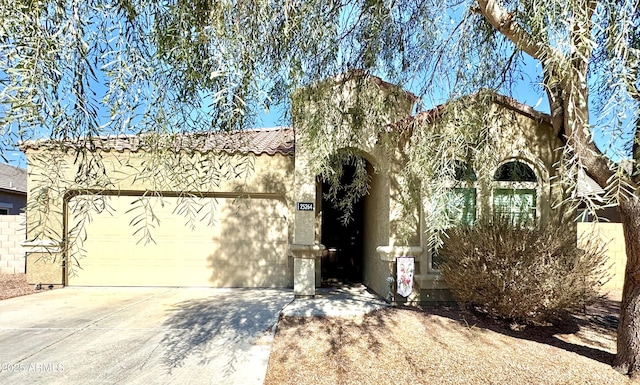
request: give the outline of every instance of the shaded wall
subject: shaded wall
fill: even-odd
[[[387,297],[388,286],[385,280],[391,273],[391,268],[389,263],[381,260],[379,255],[376,250],[379,245],[388,245],[389,239],[389,187],[388,176],[386,172],[371,173],[372,179],[370,193],[366,198],[364,204],[364,251],[363,260],[364,266],[363,283],[380,296]]]
[[[21,193],[5,191],[0,191],[0,208],[7,208],[9,215],[18,215],[23,213],[26,206],[27,198],[27,193]]]
[[[96,153],[104,173],[111,183],[106,183],[100,179],[102,174],[97,172],[94,184],[77,185],[74,179],[79,166],[75,163],[75,154],[63,154],[42,149],[30,149],[26,152],[29,163],[28,187],[30,194],[30,206],[27,211],[28,239],[33,241],[27,259],[27,278],[30,283],[62,285],[66,279],[62,264],[66,256],[65,249],[74,247],[60,243],[69,231],[67,220],[68,209],[67,203],[74,193],[107,193],[117,195],[142,195],[151,191],[177,194],[184,190],[196,193],[231,193],[235,196],[248,197],[265,194],[282,197],[286,212],[283,238],[290,242],[293,226],[291,193],[293,189],[294,159],[290,156],[280,154],[270,155],[227,155],[197,154],[169,159],[161,163],[154,164],[152,158],[143,152],[113,151]],[[188,161],[194,167],[183,172],[180,179],[171,181],[163,177],[176,167],[181,167],[180,161]],[[145,168],[155,173],[157,177],[144,179],[139,176]],[[131,236],[132,228],[121,229],[123,237]],[[35,203],[43,200],[47,201],[47,211],[42,211],[42,206]],[[283,273],[279,277],[290,276],[289,272]],[[284,279],[278,278],[281,285]],[[285,268],[293,268],[287,264]]]

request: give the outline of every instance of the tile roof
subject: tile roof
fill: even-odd
[[[462,97],[463,100],[473,103],[477,102],[480,94],[489,91],[491,100],[495,103],[509,109],[524,115],[539,122],[544,122],[551,125],[551,115],[539,111],[528,105],[522,103],[511,97],[499,94],[490,90],[483,90],[476,93]],[[391,124],[386,130],[389,131],[406,128],[414,122],[421,122],[431,123],[440,118],[446,111],[447,102],[426,110],[418,113]]]
[[[29,149],[53,148],[61,145],[67,148],[84,148],[94,150],[125,152],[126,151],[136,152],[160,147],[169,148],[175,151],[188,149],[203,153],[212,152],[241,153],[267,154],[272,155],[276,154],[293,155],[295,150],[295,134],[293,129],[289,127],[275,127],[237,131],[220,132],[187,133],[163,135],[121,135],[113,136],[85,137],[61,141],[57,140],[41,140],[25,142],[20,145],[22,151]]]
[[[8,191],[12,191],[20,193],[27,193],[27,170],[9,165],[0,163],[0,190]]]
[[[530,106],[520,102],[515,99],[511,97],[495,93],[494,93],[493,97],[495,102],[505,107],[521,113],[533,119],[541,122],[545,122],[551,125],[551,115],[539,111]]]

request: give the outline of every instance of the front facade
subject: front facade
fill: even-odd
[[[383,145],[385,135],[400,135],[397,129],[379,129],[410,118],[414,97],[377,78],[368,77],[365,90],[393,104],[394,108],[375,113],[363,108],[358,112],[364,127],[358,138],[347,138],[340,143],[364,159],[370,183],[368,193],[354,205],[352,222],[343,226],[339,213],[326,198],[327,186],[320,180],[313,158],[318,153],[304,128],[306,119],[319,119],[313,101],[294,102],[294,127],[246,131],[230,148],[205,142],[179,143],[171,154],[162,159],[152,156],[139,137],[93,138],[90,145],[82,141],[53,147],[49,141],[23,144],[29,165],[30,206],[27,211],[28,237],[27,276],[30,283],[93,286],[292,287],[298,296],[313,296],[316,287],[331,279],[362,282],[381,296],[405,302],[429,302],[449,299],[425,232],[431,199],[425,195],[410,207],[402,171],[405,164],[402,147]],[[503,139],[495,149],[490,174],[479,174],[462,188],[452,190],[461,197],[458,208],[462,219],[473,220],[497,209],[543,221],[557,215],[552,206],[562,195],[550,184],[562,144],[551,128],[547,117],[505,97],[492,98],[493,107],[507,118],[490,123]],[[416,268],[409,297],[399,297],[389,279],[395,276],[398,257],[413,257]],[[92,176],[79,182],[77,160],[73,146],[86,146],[83,153],[99,155],[82,174]],[[509,180],[507,171],[517,166],[525,170],[523,180]],[[353,96],[343,89],[330,100],[341,103]],[[37,203],[47,201],[46,211]]]

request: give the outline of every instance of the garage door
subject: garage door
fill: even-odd
[[[81,248],[70,253],[73,268],[69,273],[68,284],[78,286],[173,286],[196,287],[286,287],[289,283],[287,248],[288,242],[287,209],[282,199],[270,197],[250,198],[207,198],[189,202],[176,198],[149,198],[117,196],[105,196],[98,200],[98,211],[89,219],[77,214],[83,212],[77,207],[96,201],[86,196],[72,198],[68,208],[69,239],[73,239],[77,224],[83,224],[79,238],[87,238],[74,244]],[[145,214],[145,206],[153,213],[154,219]]]

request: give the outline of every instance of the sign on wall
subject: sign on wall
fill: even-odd
[[[314,203],[310,202],[298,202],[297,205],[297,210],[300,211],[313,211],[314,209]]]

